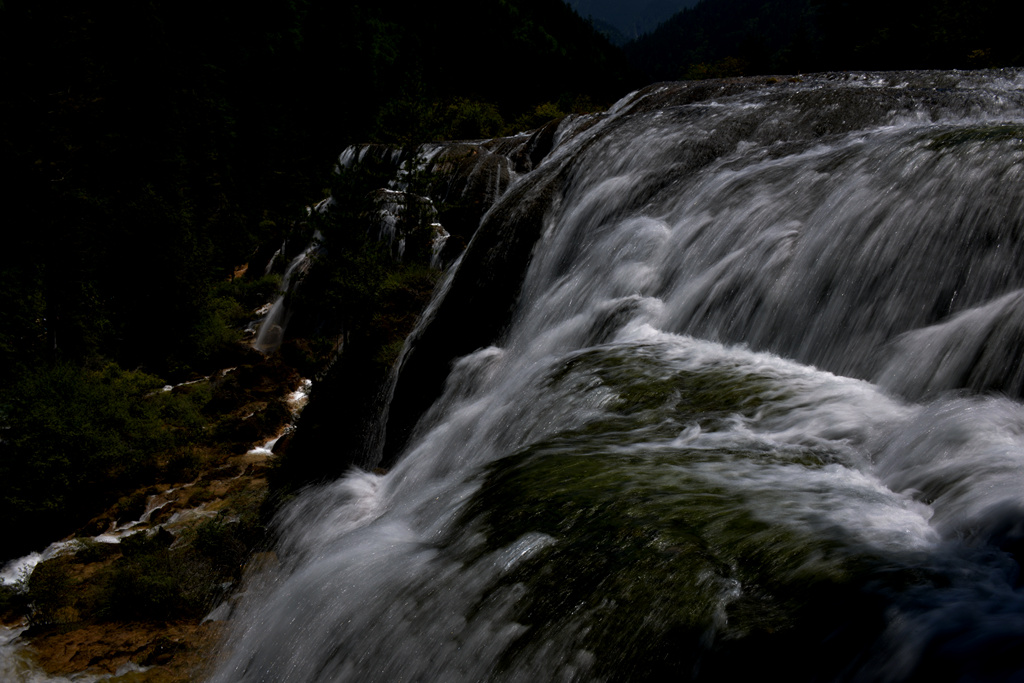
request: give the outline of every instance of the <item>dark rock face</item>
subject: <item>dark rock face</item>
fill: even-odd
[[[545,212],[559,184],[551,178],[562,176],[560,167],[549,172],[546,168],[537,171],[511,190],[499,205],[487,215],[471,241],[444,297],[410,342],[410,347],[399,372],[389,412],[381,466],[389,467],[407,442],[418,418],[438,396],[454,359],[494,342],[508,323],[535,243],[542,231]]]

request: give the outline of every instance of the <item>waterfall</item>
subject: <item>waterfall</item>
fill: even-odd
[[[792,79],[660,84],[629,95],[605,114],[569,123],[543,162],[521,177],[486,216],[443,291],[402,362],[448,366],[429,336],[450,340],[454,355],[437,400],[421,415],[395,465],[383,475],[358,470],[297,497],[277,518],[279,564],[252,579],[211,681],[733,680],[772,673],[791,681],[1008,680],[1024,673],[1024,600],[1019,581],[1024,545],[1024,312],[1024,71],[825,75]],[[521,270],[489,274],[515,255],[512,240],[532,240]],[[473,333],[490,308],[504,316],[491,334]],[[512,292],[475,310],[472,292]]]
[[[316,231],[309,245],[290,262],[284,273],[277,296],[259,325],[252,344],[253,348],[265,354],[273,353],[280,347],[290,315],[287,305],[287,296],[295,278],[300,277],[308,270],[314,256],[322,241],[322,236]],[[316,207],[317,211],[329,204],[327,199]]]

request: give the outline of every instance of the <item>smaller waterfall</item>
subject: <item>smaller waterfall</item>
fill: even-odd
[[[431,227],[434,231],[434,237],[431,246],[430,268],[440,269],[443,265],[442,257],[444,248],[451,236],[440,223],[432,223]]]
[[[387,244],[392,255],[399,262],[405,260],[407,243],[419,239],[429,244],[431,267],[439,267],[441,251],[449,235],[438,221],[436,207],[431,199],[403,190],[381,188],[374,193],[374,202],[377,225],[377,240]]]
[[[284,254],[288,242],[283,241],[281,245],[271,256],[268,260],[263,272],[264,276],[270,275],[272,271],[278,256]]]
[[[364,164],[391,173],[391,179],[373,195],[377,226],[377,239],[388,244],[394,259],[403,260],[409,239],[424,237],[431,268],[442,268],[454,258],[446,253],[445,247],[451,235],[439,221],[434,202],[458,199],[475,206],[481,214],[502,196],[518,176],[516,168],[534,163],[514,159],[529,153],[540,158],[529,135],[476,142],[463,142],[423,145],[413,150],[405,150],[374,144],[348,146],[338,157],[335,174]],[[318,231],[312,243],[289,264],[277,297],[260,323],[252,346],[263,354],[271,354],[280,347],[291,314],[287,305],[287,294],[308,269],[315,254],[324,240]],[[324,214],[337,203],[333,197],[322,201],[308,211]],[[411,190],[414,178],[429,178],[424,189]],[[275,255],[283,253],[283,247]]]
[[[279,348],[283,340],[283,335],[290,316],[286,301],[287,295],[296,276],[300,277],[306,273],[312,263],[312,259],[321,243],[322,237],[317,230],[307,248],[292,260],[285,272],[277,297],[260,325],[252,345],[257,350],[264,354],[271,354]]]

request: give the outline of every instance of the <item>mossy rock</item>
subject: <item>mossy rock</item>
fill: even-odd
[[[1024,150],[1024,127],[1017,125],[1003,124],[1001,125],[987,125],[970,128],[963,128],[934,136],[928,144],[928,148],[938,151],[943,151],[957,148],[965,145],[979,143],[987,144],[1005,142],[1015,142],[1018,149]]]

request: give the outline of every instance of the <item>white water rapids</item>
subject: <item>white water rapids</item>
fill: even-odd
[[[1024,74],[994,73],[812,77],[798,83],[663,85],[629,96],[598,122],[561,142],[541,167],[517,182],[551,182],[543,229],[505,335],[453,364],[443,395],[422,419],[404,455],[387,475],[359,471],[298,497],[278,518],[280,568],[253,579],[212,681],[736,680],[768,673],[787,680],[1018,680],[1024,673],[1024,601],[1018,576],[1024,549],[1024,218]]]

